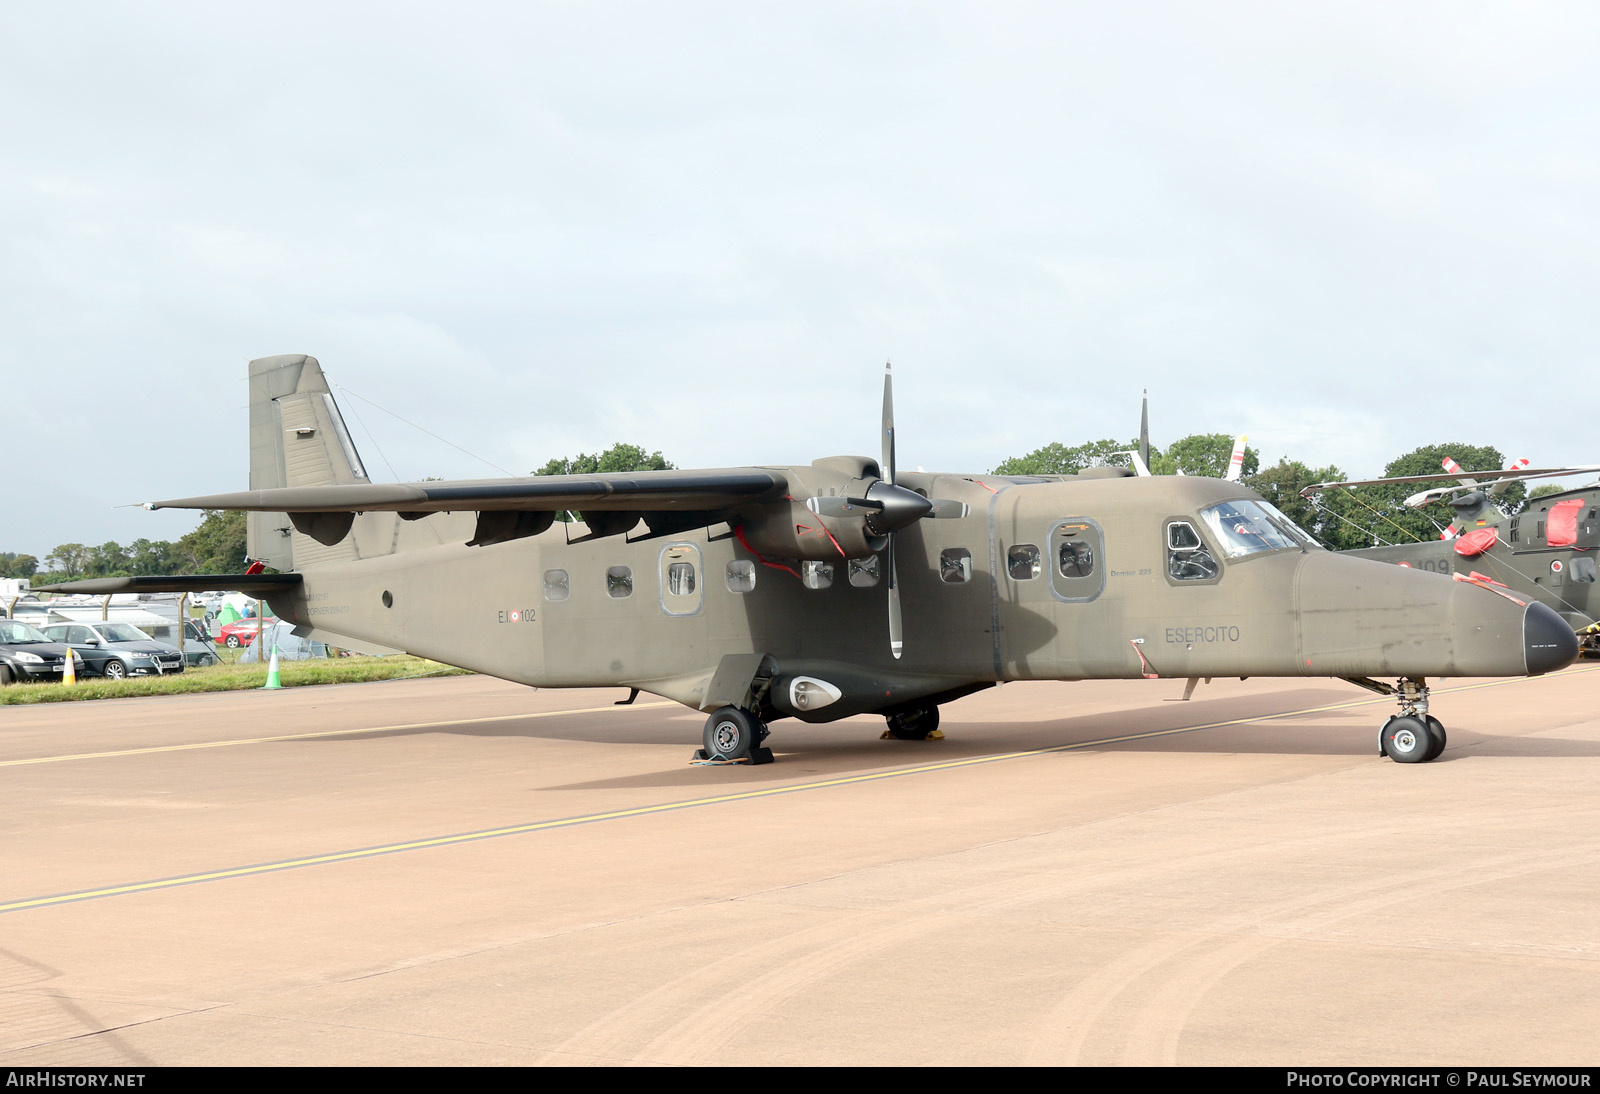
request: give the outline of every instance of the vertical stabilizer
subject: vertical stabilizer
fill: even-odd
[[[249,362],[250,414],[250,490],[294,486],[367,483],[369,479],[316,358],[295,354],[260,358]],[[358,553],[353,537],[346,537],[328,546],[301,531],[287,513],[248,513],[248,555],[276,569],[285,571],[323,562],[353,560]]]

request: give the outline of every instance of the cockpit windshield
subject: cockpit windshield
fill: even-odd
[[[1312,537],[1269,503],[1251,500],[1238,500],[1218,504],[1201,510],[1200,514],[1220,545],[1225,557],[1236,558],[1260,552],[1292,548],[1299,549],[1320,547]]]

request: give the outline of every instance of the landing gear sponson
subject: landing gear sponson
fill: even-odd
[[[763,764],[774,762],[772,750],[761,743],[770,735],[766,724],[749,711],[733,706],[726,706],[716,711],[708,718],[703,731],[703,747],[693,754],[693,760],[701,761],[744,762]],[[887,735],[899,740],[926,741],[938,729],[940,718],[937,704],[902,710],[886,715]]]
[[[1437,758],[1446,747],[1447,735],[1442,723],[1428,713],[1429,688],[1422,678],[1402,678],[1392,687],[1364,678],[1349,678],[1351,682],[1380,694],[1396,696],[1401,711],[1386,720],[1379,733],[1379,753],[1399,763],[1414,763],[1429,762]]]

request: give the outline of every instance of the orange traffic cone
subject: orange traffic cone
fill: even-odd
[[[76,685],[75,660],[74,655],[70,646],[67,647],[62,679],[62,685]]]

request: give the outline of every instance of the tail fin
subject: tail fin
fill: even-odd
[[[251,490],[291,486],[366,483],[370,481],[316,358],[295,354],[260,358],[249,362],[250,416],[250,459],[249,486]],[[284,513],[248,513],[247,518],[247,553],[281,572],[321,562],[342,561],[358,557],[353,537],[326,545],[306,534]]]

